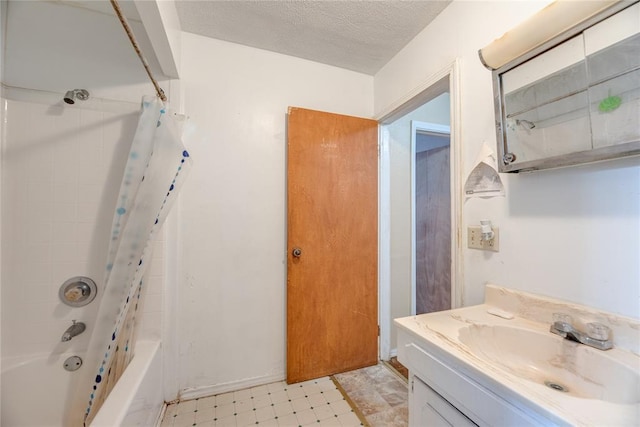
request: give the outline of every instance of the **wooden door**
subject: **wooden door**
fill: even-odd
[[[378,247],[377,226],[378,210],[377,190],[378,152],[378,124],[373,120],[290,107],[288,114],[287,191],[288,262],[287,267],[287,382],[294,383],[376,364],[378,357],[378,284],[377,275]],[[293,255],[296,248],[300,250],[299,256]]]

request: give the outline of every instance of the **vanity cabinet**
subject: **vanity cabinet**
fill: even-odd
[[[450,427],[448,426],[465,427],[478,426],[441,396],[432,389],[416,376],[412,376],[410,384],[411,388],[409,400],[409,404],[412,409],[409,414],[409,426]]]
[[[442,426],[517,426],[522,427],[554,424],[549,420],[538,417],[507,401],[486,386],[479,382],[466,372],[464,367],[451,363],[434,348],[430,348],[426,342],[417,338],[403,329],[398,329],[398,360],[408,368],[412,379],[409,401],[409,427]]]
[[[444,425],[493,427],[498,426],[640,426],[640,355],[640,322],[634,318],[628,318],[577,304],[488,284],[485,290],[485,303],[477,305],[395,319],[398,360],[409,369],[409,427],[427,427]],[[565,339],[551,332],[549,326],[554,320],[554,313],[563,313],[585,324],[597,320],[611,329],[614,347],[604,351]]]

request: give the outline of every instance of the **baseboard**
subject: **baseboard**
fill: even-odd
[[[284,372],[275,374],[251,378],[214,385],[182,389],[179,393],[178,400],[187,400],[199,398],[239,390],[284,380],[285,376]]]
[[[162,408],[157,417],[156,421],[153,425],[155,426],[153,427],[161,427],[162,421],[166,412],[167,408],[167,402],[165,402],[162,407]]]

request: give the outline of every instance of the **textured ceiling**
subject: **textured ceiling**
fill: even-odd
[[[344,0],[340,1],[282,0],[278,1],[260,0],[245,1],[241,0],[228,1],[210,0],[176,0],[177,9],[183,31],[303,58],[351,70],[373,75],[440,13],[452,0],[435,1],[431,0],[408,1],[394,0]]]

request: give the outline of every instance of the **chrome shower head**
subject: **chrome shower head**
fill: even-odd
[[[67,91],[64,97],[64,102],[66,102],[68,104],[74,104],[75,102],[74,97],[75,99],[74,91],[72,90],[68,91]]]
[[[83,89],[73,89],[75,90],[71,90],[67,91],[63,99],[67,104],[73,104],[75,103],[75,99],[81,100],[83,101],[88,99],[89,97],[89,93],[87,90]]]

